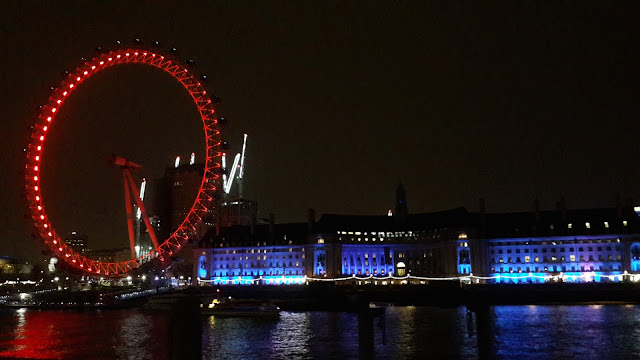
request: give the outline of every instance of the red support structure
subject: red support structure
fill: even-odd
[[[127,169],[124,170],[123,175],[129,183],[132,189],[134,194],[134,198],[137,205],[141,211],[141,216],[145,224],[145,226],[151,238],[155,248],[157,248],[160,246],[157,239],[155,232],[150,222],[147,211],[141,198],[139,192],[129,170]]]
[[[125,197],[125,204],[127,220],[129,240],[130,240],[130,248],[132,256],[132,259],[136,258],[137,256],[135,249],[135,239],[133,223],[133,214],[129,187],[130,187],[127,176],[126,176],[129,171],[127,168],[123,168],[123,178]]]

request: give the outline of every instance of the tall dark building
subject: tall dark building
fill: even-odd
[[[84,254],[87,248],[88,236],[85,234],[81,234],[75,231],[71,231],[73,232],[68,233],[64,240],[66,244],[70,247],[75,251],[79,253]]]
[[[408,213],[407,198],[406,191],[401,181],[396,190],[396,202],[395,206],[394,219],[396,223],[401,225],[406,223]]]
[[[158,238],[165,238],[175,231],[186,217],[194,203],[201,185],[204,172],[204,164],[197,164],[187,164],[176,167],[167,168],[164,177],[158,181],[154,182],[153,203],[151,214],[154,218],[154,228],[157,232]],[[213,217],[208,216],[203,219],[206,226],[213,226]]]
[[[241,198],[232,198],[230,199],[225,199],[220,202],[218,206],[220,226],[225,227],[236,225],[248,226],[255,225],[257,220],[257,201]]]

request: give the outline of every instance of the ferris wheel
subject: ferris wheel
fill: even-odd
[[[213,102],[197,75],[179,61],[171,54],[164,54],[154,49],[146,49],[140,46],[129,48],[122,48],[102,53],[86,61],[68,75],[58,88],[53,90],[46,105],[43,106],[32,132],[26,151],[25,178],[26,194],[29,212],[40,237],[58,258],[75,268],[87,273],[103,276],[120,275],[156,259],[164,261],[178,251],[188,239],[195,237],[197,228],[202,219],[214,204],[214,199],[219,188],[221,170],[221,136],[218,118],[213,106]],[[97,73],[121,64],[138,64],[160,69],[167,73],[180,83],[191,97],[200,114],[205,138],[205,158],[204,173],[196,198],[187,215],[175,231],[166,239],[154,239],[154,248],[150,252],[142,254],[132,253],[132,259],[118,262],[103,262],[89,258],[73,250],[57,233],[46,212],[41,190],[42,185],[40,171],[47,155],[45,149],[47,134],[55,129],[56,115],[65,102],[77,88],[81,88],[84,81]],[[126,171],[138,165],[123,158],[116,158],[114,162]],[[143,206],[139,201],[137,206]],[[131,222],[129,232],[131,236]],[[125,192],[127,186],[125,179]]]

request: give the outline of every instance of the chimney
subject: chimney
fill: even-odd
[[[628,216],[629,213],[633,213],[633,202],[632,197],[626,197],[625,200],[623,211],[624,214]]]
[[[562,220],[562,222],[566,224],[567,222],[567,212],[566,203],[564,195],[562,196],[561,196],[559,204]]]
[[[275,215],[274,213],[270,213],[269,216],[269,232],[272,239],[275,239]]]
[[[486,208],[485,199],[480,197],[479,202],[480,219],[481,223],[481,237],[484,238],[486,237]]]
[[[308,230],[311,232],[315,223],[315,211],[313,208],[309,208],[308,211]]]
[[[533,204],[535,217],[535,223],[533,227],[534,236],[535,235],[537,235],[539,231],[539,226],[541,218],[540,214],[539,201],[536,197]]]

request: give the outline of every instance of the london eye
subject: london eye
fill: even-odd
[[[74,268],[86,273],[103,276],[116,276],[124,274],[146,263],[157,260],[164,261],[170,258],[190,239],[195,238],[197,228],[213,205],[216,192],[220,191],[221,159],[221,137],[218,117],[214,108],[212,98],[205,89],[203,82],[190,67],[186,66],[171,54],[137,46],[104,52],[84,62],[74,70],[70,72],[58,87],[53,89],[46,104],[42,107],[26,148],[25,178],[26,196],[29,214],[35,226],[38,235],[57,257]],[[150,252],[139,254],[133,252],[130,260],[116,262],[104,262],[84,256],[65,243],[47,214],[45,206],[47,199],[43,199],[41,173],[42,164],[47,160],[46,145],[47,135],[56,128],[56,116],[72,93],[81,88],[84,81],[95,74],[122,64],[135,64],[160,69],[178,81],[189,94],[200,115],[205,139],[205,159],[203,176],[193,204],[182,222],[166,239],[158,239],[152,235],[153,248]],[[125,181],[125,192],[128,196],[127,182],[129,182],[134,194],[138,194],[129,173],[131,169],[136,169],[138,165],[126,159],[118,157],[113,161],[122,168]],[[143,219],[148,230],[153,233],[144,206],[136,195],[136,202],[143,211]],[[133,250],[131,213],[127,207],[130,242]]]

